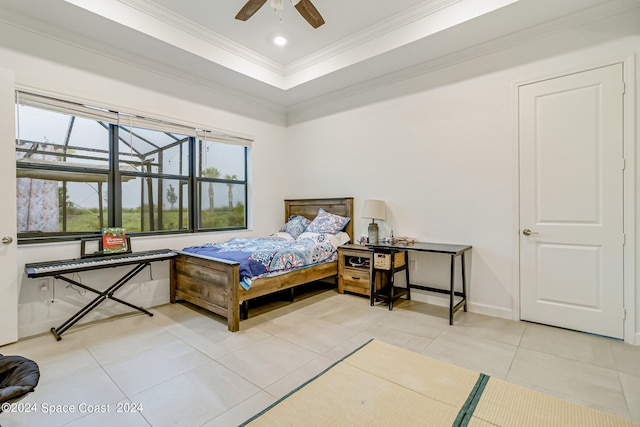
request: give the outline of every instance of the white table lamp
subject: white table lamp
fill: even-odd
[[[371,218],[372,222],[368,225],[368,242],[371,244],[378,244],[378,224],[375,223],[375,219],[382,220],[386,219],[386,211],[385,202],[381,200],[365,200],[363,206],[362,217],[367,218]]]

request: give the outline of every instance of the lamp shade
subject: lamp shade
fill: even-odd
[[[385,202],[381,200],[365,200],[363,206],[362,217],[367,218],[375,219],[384,220],[386,216],[386,211]]]

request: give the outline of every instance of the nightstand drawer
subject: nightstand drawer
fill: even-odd
[[[354,293],[364,296],[369,296],[371,284],[370,273],[372,266],[372,252],[368,247],[349,244],[338,247],[338,292],[341,293],[347,292]]]
[[[341,280],[343,291],[346,291],[356,293],[367,296],[370,295],[370,285],[369,274],[368,270],[345,269],[342,274]]]
[[[368,270],[358,269],[354,269],[344,268],[342,277],[345,283],[363,287],[370,287],[370,275]]]

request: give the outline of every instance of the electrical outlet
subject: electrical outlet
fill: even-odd
[[[410,260],[409,263],[409,267],[410,271],[415,272],[417,270],[416,261],[414,260]]]
[[[39,283],[40,285],[40,289],[42,292],[46,292],[48,289],[48,279],[40,279]]]

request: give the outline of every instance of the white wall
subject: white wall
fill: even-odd
[[[394,234],[415,237],[419,240],[473,245],[471,260],[470,310],[518,320],[518,155],[516,89],[518,84],[632,59],[635,52],[640,51],[640,16],[636,13],[580,27],[437,70],[379,89],[382,98],[394,91],[403,95],[358,108],[342,109],[339,100],[330,106],[339,112],[292,125],[288,131],[292,172],[298,178],[294,195],[348,194],[355,197],[355,235],[366,235],[367,219],[359,218],[363,199],[370,198],[386,200],[388,219],[381,224],[381,235],[386,236],[392,228]],[[417,254],[419,270],[411,276],[413,282],[447,287],[448,259],[441,255]],[[631,75],[627,85],[630,106],[639,104],[634,88],[638,77]],[[628,312],[639,314],[640,299],[626,302]],[[640,296],[636,279],[629,276],[630,295]],[[436,301],[424,293],[412,292],[414,298]],[[627,126],[632,130],[638,121],[636,111]],[[357,94],[352,98],[366,98],[368,94]],[[631,329],[640,330],[636,319]],[[634,164],[625,173],[633,175]],[[627,340],[640,342],[632,334]],[[627,200],[632,210],[635,201]],[[633,130],[626,137],[634,138]],[[626,141],[632,148],[635,141]]]
[[[361,202],[367,198],[381,199],[386,201],[388,218],[380,224],[380,235],[386,237],[392,229],[396,236],[410,236],[422,241],[473,244],[470,299],[476,310],[481,305],[494,314],[510,317],[511,303],[510,291],[514,258],[513,215],[513,163],[516,151],[513,141],[512,88],[500,75],[471,79],[425,92],[353,110],[291,127],[288,136],[292,142],[290,152],[294,174],[300,176],[297,195],[309,193],[323,195],[342,193],[355,196],[355,235],[366,235],[367,219],[360,218]],[[412,275],[415,283],[445,285],[449,266],[447,257],[442,255],[417,255],[419,271]],[[313,161],[299,162],[308,157],[313,151]],[[436,277],[426,278],[427,269],[432,275],[435,269]]]
[[[472,244],[470,298],[470,310],[507,318],[517,318],[518,249],[516,96],[516,84],[629,59],[640,47],[640,16],[635,13],[590,24],[429,72],[369,91],[296,112],[289,128],[254,119],[211,107],[197,92],[199,88],[84,51],[31,34],[23,34],[17,29],[0,26],[0,44],[14,44],[0,49],[0,66],[15,70],[17,85],[136,112],[254,135],[251,172],[252,229],[243,235],[265,235],[282,223],[282,200],[287,197],[355,196],[355,235],[366,234],[367,220],[359,217],[364,198],[380,198],[387,202],[389,218],[381,224],[381,234],[407,235],[423,240]],[[18,252],[20,295],[20,337],[42,332],[60,324],[79,307],[75,299],[85,299],[72,290],[56,285],[56,303],[49,303],[51,294],[40,292],[38,281],[26,279],[21,269],[24,263],[58,258],[77,257],[79,245],[68,243],[56,245],[22,245]],[[153,281],[145,271],[127,291],[133,300],[147,307],[168,302],[168,269],[159,263],[153,269]],[[226,239],[230,234],[139,238],[134,241],[136,251],[163,247],[178,248],[206,241]],[[435,255],[422,254],[414,281],[445,286],[448,273],[447,260]],[[639,330],[640,293],[632,277],[633,302],[626,301],[632,309],[634,330]],[[96,72],[79,66],[69,67],[64,63],[98,63],[114,73]],[[82,273],[82,281],[92,282],[109,279],[106,273]],[[199,101],[190,103],[175,95],[183,89]],[[31,57],[15,46],[17,36],[29,49]],[[117,306],[96,314],[104,316],[121,311]],[[638,73],[627,83],[635,90]],[[62,55],[59,61],[52,59],[51,49]],[[627,168],[634,174],[638,159]],[[633,104],[640,104],[635,91]],[[170,87],[170,95],[160,89]]]
[[[186,94],[199,89],[129,65],[82,50],[74,51],[74,62],[100,62],[103,67],[111,67],[114,74],[128,73],[127,81],[146,80],[144,87],[114,79],[84,70],[59,63],[5,48],[0,47],[0,66],[14,71],[17,88],[36,90],[68,99],[85,101],[92,104],[174,121],[250,135],[255,139],[251,151],[249,200],[252,211],[250,215],[250,230],[230,233],[205,233],[164,237],[132,238],[132,247],[137,251],[159,248],[180,249],[184,247],[209,241],[220,241],[236,235],[257,236],[273,232],[283,223],[284,209],[283,200],[288,197],[285,135],[287,130],[282,126],[237,115],[165,94],[161,89],[151,90],[148,86],[177,88],[184,85]],[[79,257],[79,242],[55,244],[20,245],[18,249],[19,317],[19,336],[24,337],[48,331],[52,326],[59,326],[82,306],[94,298],[96,294],[74,291],[58,280],[55,286],[55,302],[52,303],[52,279],[44,279],[48,289],[41,292],[41,280],[27,279],[22,268],[26,263]],[[163,304],[169,302],[168,262],[152,263],[152,272],[145,270],[118,294],[131,302],[147,307]],[[58,49],[62,56],[70,47],[9,27],[0,27],[1,36],[14,41],[17,37],[29,38],[40,50],[45,43],[49,49]],[[124,267],[80,274],[76,279],[91,285],[109,284],[128,270]],[[90,320],[130,311],[124,306],[107,301],[83,320]],[[16,176],[6,176],[1,180],[6,183],[14,182]],[[13,121],[14,117],[5,117],[1,120]]]

